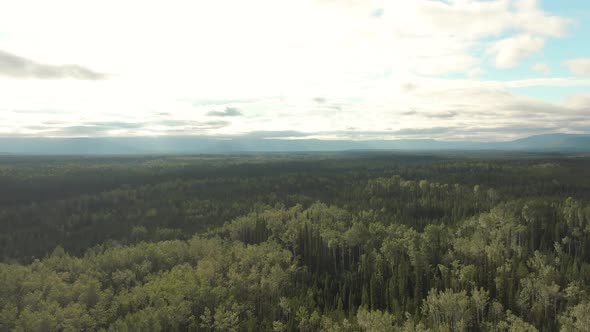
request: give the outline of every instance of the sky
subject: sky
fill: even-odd
[[[41,1],[0,1],[0,137],[76,137],[190,135],[230,137],[245,135],[273,138],[368,139],[430,138],[446,140],[501,141],[548,133],[590,133],[590,1],[584,0],[407,0],[234,0],[100,1],[66,0]]]

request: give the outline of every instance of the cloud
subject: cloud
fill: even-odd
[[[376,8],[371,12],[371,16],[375,18],[380,18],[384,15],[385,11],[383,8]]]
[[[590,58],[577,58],[579,59],[575,59],[569,60],[564,63],[568,68],[574,75],[582,76],[586,76],[590,77]]]
[[[155,124],[161,126],[184,126],[188,124],[189,123],[185,120],[175,119],[165,119],[161,120],[157,120],[153,122]]]
[[[461,131],[475,133],[503,133],[520,132],[529,134],[532,133],[546,133],[560,128],[556,126],[528,126],[525,124],[518,124],[514,125],[494,126],[476,126],[457,130]]]
[[[572,20],[547,13],[539,9],[539,0],[518,0],[514,2],[517,13],[515,16],[515,25],[519,27],[523,30],[532,33],[546,36],[557,37],[563,36],[569,27],[573,24]]]
[[[399,130],[360,130],[349,127],[344,130],[336,130],[305,132],[293,130],[285,131],[255,131],[237,135],[241,137],[269,139],[315,139],[319,138],[330,139],[384,139],[411,137],[419,136],[422,137],[434,134],[440,134],[445,133],[453,129],[444,127],[420,128],[410,128]]]
[[[193,121],[187,123],[189,129],[205,130],[218,129],[226,127],[230,125],[231,123],[227,121]]]
[[[571,108],[577,110],[579,110],[587,112],[585,115],[587,116],[590,112],[590,93],[584,93],[582,94],[577,94],[569,97],[566,101],[566,105]]]
[[[590,79],[568,78],[534,78],[530,79],[525,79],[509,81],[503,82],[506,87],[514,88],[537,87],[565,87],[586,86],[590,85]]]
[[[66,79],[89,80],[99,80],[107,78],[105,74],[99,73],[78,65],[53,65],[43,64],[0,50],[0,76],[5,76],[22,79]]]
[[[33,136],[40,135],[44,136],[61,137],[118,136],[136,136],[177,132],[187,134],[201,133],[206,133],[210,130],[220,129],[230,125],[230,122],[217,120],[211,121],[179,120],[159,120],[140,122],[108,121],[84,122],[78,124],[71,124],[57,121],[53,122],[49,121],[45,121],[35,125],[29,125],[22,127],[28,132],[27,136]]]
[[[545,43],[543,38],[525,34],[524,34],[499,40],[491,44],[491,45],[486,52],[494,58],[495,66],[499,68],[511,68],[516,66],[519,62],[533,53],[539,51],[544,47]]]
[[[126,122],[113,121],[111,122],[90,122],[86,125],[91,126],[99,128],[110,129],[131,129],[140,128],[144,126],[146,124],[142,123]]]
[[[453,111],[443,111],[423,112],[419,112],[416,110],[408,110],[410,111],[405,111],[401,113],[402,115],[407,116],[420,116],[428,118],[437,119],[451,119],[457,116],[459,112]]]
[[[208,116],[225,117],[230,117],[241,116],[243,115],[241,111],[240,111],[236,108],[230,107],[226,107],[225,110],[221,111],[211,111],[207,113]]]
[[[57,129],[45,130],[45,134],[53,135],[58,136],[101,136],[106,134],[109,129],[102,127],[98,126],[76,125],[74,126],[70,126],[64,127]]]
[[[492,48],[493,58],[498,58],[498,64],[504,68],[512,67],[531,51],[529,47],[537,47],[539,42],[544,44],[544,38],[563,36],[573,22],[566,18],[551,14],[542,9],[540,1],[528,0],[489,0],[485,1],[465,0],[447,0],[378,1],[379,6],[373,1],[329,0],[316,0],[315,2],[339,18],[334,20],[334,28],[340,26],[339,30],[352,32],[345,24],[355,27],[354,32],[345,37],[337,31],[330,31],[334,37],[343,40],[347,46],[354,45],[365,48],[366,52],[350,47],[325,58],[329,61],[361,67],[361,63],[370,71],[371,66],[397,73],[409,72],[421,75],[436,76],[454,73],[462,73],[467,74],[482,63],[482,49]],[[373,13],[377,8],[381,14],[378,24],[373,17],[366,19],[367,13]],[[520,45],[526,41],[521,36],[530,36],[534,45]],[[489,41],[502,37],[507,40],[495,46]],[[321,33],[307,37],[314,40],[322,37]],[[476,71],[470,73],[470,77],[475,77]],[[332,50],[322,50],[326,55]],[[331,40],[324,44],[334,44]],[[333,61],[340,57],[342,61]],[[526,46],[524,52],[519,50]],[[350,58],[344,54],[351,54]]]
[[[438,112],[428,113],[427,116],[431,118],[444,119],[450,119],[455,117],[459,114],[457,112],[453,111],[447,111],[445,112]]]
[[[485,72],[482,68],[478,67],[472,69],[467,72],[467,76],[470,78],[473,78],[481,76]]]
[[[458,128],[477,128],[486,124],[508,129],[488,134],[497,138],[522,135],[517,128],[571,127],[572,119],[581,118],[588,109],[581,97],[570,105],[522,96],[517,93],[536,94],[550,86],[561,91],[545,98],[590,86],[590,78],[530,78],[520,75],[542,76],[529,71],[497,74],[492,64],[505,68],[518,65],[528,56],[568,30],[569,20],[544,11],[539,0],[420,0],[404,1],[328,0],[276,2],[264,0],[249,2],[230,0],[233,10],[228,12],[226,1],[181,1],[175,7],[156,2],[137,2],[143,10],[130,28],[128,19],[136,10],[135,2],[123,4],[110,0],[95,6],[68,6],[67,14],[60,6],[45,4],[45,10],[35,11],[35,20],[21,20],[30,14],[31,3],[25,0],[12,3],[11,10],[0,11],[0,21],[8,28],[5,49],[28,56],[38,62],[17,57],[20,68],[46,66],[41,64],[78,63],[118,75],[110,79],[91,83],[72,80],[22,80],[0,79],[0,110],[7,110],[0,120],[0,135],[40,132],[68,127],[71,132],[99,132],[120,136],[141,134],[198,133],[226,135],[273,130],[277,136],[302,137],[293,132],[304,131],[332,137],[391,137],[394,133],[426,137],[483,139],[478,132]],[[37,40],[38,32],[28,21],[44,27],[44,36],[51,36],[51,43]],[[483,79],[487,76],[501,78],[520,76],[520,81],[490,81]],[[46,127],[32,127],[48,121],[57,122]],[[236,57],[236,50],[249,49]],[[100,24],[108,15],[109,25]],[[152,24],[163,18],[165,24]],[[63,110],[60,114],[44,110]]]
[[[39,110],[33,109],[16,109],[11,111],[18,114],[45,114],[43,115],[50,114],[67,114],[68,112],[62,110],[46,109],[37,109]]]
[[[430,128],[411,128],[403,129],[395,131],[393,131],[390,133],[394,135],[407,136],[419,136],[437,134],[441,134],[448,133],[451,129],[452,128],[444,127],[432,127]]]
[[[202,106],[221,105],[234,104],[251,103],[256,101],[256,99],[200,99],[191,103],[195,106]]]
[[[543,74],[548,75],[551,73],[551,70],[549,66],[545,63],[535,63],[531,68],[535,71]]]
[[[312,134],[293,130],[289,130],[287,131],[251,131],[244,135],[245,137],[258,138],[276,138],[297,137],[305,137],[310,135]]]
[[[400,85],[400,87],[401,91],[406,92],[406,93],[411,92],[417,89],[418,88],[417,85],[411,82],[407,82]]]
[[[464,38],[478,38],[494,36],[498,36],[505,32],[512,31],[519,33],[526,33],[544,36],[558,37],[565,33],[572,22],[568,19],[547,13],[541,9],[538,0],[502,0],[482,1],[460,0],[458,1],[407,1],[413,5],[402,2],[389,2],[391,7],[397,7],[400,16],[406,16],[408,21],[416,17],[420,20],[415,24],[422,24],[421,28],[411,27],[415,30],[428,32],[429,34],[452,35]]]
[[[227,121],[220,120],[200,121],[196,120],[178,119],[158,119],[148,122],[144,123],[142,127],[151,127],[155,126],[160,127],[179,127],[192,129],[205,130],[209,130],[220,129],[229,126],[231,123]]]
[[[431,56],[418,58],[415,65],[415,72],[422,75],[432,75],[436,76],[450,73],[465,72],[479,63],[479,60],[473,56],[465,54],[449,54],[429,57]]]
[[[121,130],[126,131],[136,129],[140,129],[146,126],[146,123],[136,122],[138,123],[132,122],[106,121],[108,122],[87,122],[79,124],[71,125],[59,122],[44,122],[39,125],[31,125],[26,127],[27,130],[30,130],[43,133],[44,135],[55,136],[68,136],[72,137],[81,136],[108,136],[112,130],[113,131]]]

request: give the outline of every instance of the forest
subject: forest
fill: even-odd
[[[0,331],[442,331],[590,331],[590,155],[484,152],[413,153],[360,151],[332,153],[70,157],[0,156]]]

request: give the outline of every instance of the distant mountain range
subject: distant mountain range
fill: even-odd
[[[534,136],[507,142],[448,141],[429,139],[369,140],[360,141],[350,140],[288,139],[270,139],[248,136],[240,136],[229,138],[202,136],[160,137],[109,137],[87,138],[40,138],[8,137],[0,138],[0,154],[21,155],[110,155],[133,154],[196,154],[200,153],[217,154],[260,152],[293,152],[367,150],[437,151],[444,150],[461,150],[466,151],[489,150],[545,152],[590,152],[590,135],[562,134],[547,134]]]

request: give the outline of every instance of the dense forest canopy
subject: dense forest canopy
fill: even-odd
[[[590,156],[499,153],[349,153],[112,157],[0,157],[0,331],[490,331],[588,331],[590,324]]]

